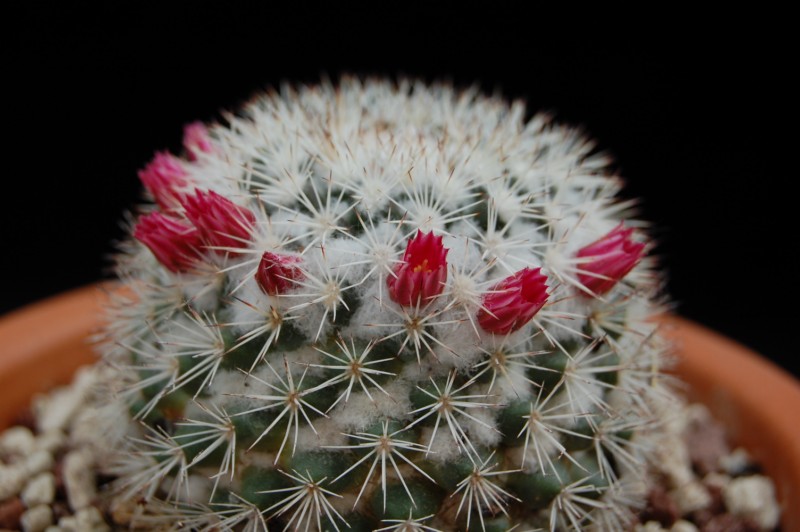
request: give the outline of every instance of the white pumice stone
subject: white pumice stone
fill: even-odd
[[[53,502],[55,494],[55,477],[50,471],[39,474],[31,479],[24,488],[21,494],[21,498],[27,507],[32,507],[41,504],[49,504]]]
[[[72,418],[85,402],[88,391],[94,385],[95,379],[91,372],[86,368],[81,368],[76,375],[72,386],[59,388],[50,395],[34,401],[34,409],[39,430],[44,433],[54,430],[63,430],[70,422]]]
[[[670,529],[670,532],[698,532],[699,529],[692,523],[683,519],[676,521]]]
[[[743,448],[739,447],[734,450],[720,459],[720,465],[724,471],[731,475],[736,475],[746,470],[746,468],[753,462],[748,452]]]
[[[774,484],[770,478],[760,475],[755,475],[746,477],[734,478],[723,490],[723,496],[727,509],[735,515],[749,518],[765,529],[770,530],[777,526],[780,516],[780,509],[776,501]]]
[[[63,470],[65,487],[70,506],[75,512],[90,505],[96,496],[96,484],[94,466],[94,458],[91,452],[87,449],[81,449],[68,453],[64,459]]]
[[[675,437],[665,439],[659,446],[657,452],[657,467],[667,476],[670,486],[678,488],[693,481],[694,475],[691,466],[688,450],[683,443],[680,433],[673,436]]]
[[[46,451],[51,453],[63,446],[66,440],[65,434],[60,430],[52,430],[45,433],[37,435],[35,443],[37,449]]]
[[[22,468],[13,465],[7,466],[0,464],[0,501],[4,500],[18,494],[24,485],[27,476],[25,472]]]
[[[75,416],[72,422],[69,437],[70,444],[74,447],[84,446],[95,447],[100,440],[97,434],[102,434],[104,429],[98,416],[98,410],[90,408],[82,408]]]
[[[21,525],[24,532],[42,532],[49,526],[52,524],[53,516],[52,510],[49,505],[41,504],[28,509],[23,514],[20,519]]]
[[[648,521],[647,523],[641,524],[636,525],[635,532],[662,532],[666,530],[658,522],[654,521]]]
[[[75,514],[75,517],[77,528],[76,532],[106,532],[112,530],[105,522],[102,515],[96,507],[93,506],[89,506],[82,509]]]
[[[0,455],[6,454],[15,455],[26,455],[31,453],[34,448],[35,438],[34,434],[27,427],[19,426],[15,426],[0,434]]]
[[[45,471],[52,469],[55,461],[51,453],[44,450],[38,450],[27,456],[23,464],[24,470],[29,477]]]
[[[681,514],[685,514],[708,507],[711,503],[711,497],[706,488],[698,480],[693,480],[678,487],[670,492],[670,495],[675,502]]]
[[[66,532],[80,532],[78,527],[77,518],[73,515],[69,515],[61,518],[58,523],[58,528]]]

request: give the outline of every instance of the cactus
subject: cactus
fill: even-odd
[[[665,348],[649,318],[659,307],[659,288],[642,222],[631,218],[631,203],[616,198],[622,183],[608,170],[610,159],[580,133],[540,114],[526,121],[524,105],[445,85],[346,79],[337,86],[289,87],[257,97],[218,124],[187,126],[182,157],[160,152],[139,174],[151,200],[131,222],[131,237],[122,244],[116,268],[126,289],[117,293],[110,312],[105,360],[118,371],[107,430],[120,497],[139,502],[136,525],[207,530],[449,530],[622,529],[643,499],[641,475],[661,429],[653,405],[671,396],[661,368]]]

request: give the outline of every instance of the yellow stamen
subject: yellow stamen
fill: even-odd
[[[413,270],[413,272],[429,272],[433,271],[428,267],[428,259],[424,259],[422,263],[416,266]]]

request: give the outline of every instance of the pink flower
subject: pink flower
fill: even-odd
[[[134,237],[148,247],[158,260],[168,269],[173,272],[184,272],[190,269],[199,258],[199,250],[202,245],[199,232],[195,228],[181,220],[161,213],[156,212],[141,217],[134,230]]]
[[[633,228],[624,229],[621,222],[616,228],[596,241],[580,249],[577,254],[577,258],[586,259],[579,265],[581,272],[578,276],[578,280],[589,290],[598,295],[606,293],[620,280],[632,270],[642,257],[646,244],[635,242],[632,238]]]
[[[505,334],[518,330],[528,323],[533,317],[544,305],[548,298],[546,281],[547,277],[541,274],[541,268],[525,268],[495,284],[489,292],[484,295],[482,307],[477,314],[478,323],[485,331],[496,334]]]
[[[186,196],[183,203],[186,216],[195,226],[199,231],[202,238],[208,245],[216,248],[217,253],[222,254],[233,250],[247,247],[255,221],[255,217],[249,209],[237,205],[226,198],[212,191],[205,191],[195,190],[194,195]]]
[[[187,173],[181,164],[181,160],[168,152],[157,152],[151,162],[143,169],[138,172],[139,178],[161,209],[168,212],[179,209],[183,195],[181,189],[188,185]]]
[[[403,306],[411,306],[427,303],[443,291],[447,277],[447,263],[446,259],[448,251],[442,244],[442,236],[434,236],[433,232],[425,233],[418,231],[417,235],[409,241],[401,264],[395,267],[393,276],[389,276],[387,280],[388,291],[392,300]]]
[[[282,294],[291,289],[294,283],[304,277],[302,272],[297,265],[300,261],[300,257],[276,254],[268,251],[263,253],[259,266],[255,275],[256,281],[265,293],[271,295],[277,295]]]
[[[201,153],[213,153],[214,147],[205,125],[201,122],[197,121],[184,126],[183,146],[186,150],[188,159],[193,161],[196,160]]]

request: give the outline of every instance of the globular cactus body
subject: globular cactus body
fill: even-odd
[[[120,257],[117,271],[129,290],[119,293],[108,323],[111,341],[105,357],[119,372],[113,404],[127,414],[116,417],[114,470],[122,495],[143,502],[137,521],[146,526],[212,530],[509,530],[624,527],[641,496],[640,475],[659,429],[650,405],[668,393],[659,374],[663,349],[649,318],[656,308],[657,277],[651,273],[639,221],[624,219],[630,206],[615,199],[621,183],[607,172],[608,158],[577,132],[540,115],[526,122],[524,106],[445,86],[346,79],[340,86],[307,87],[259,96],[221,125],[187,127],[184,158],[161,153],[139,174],[155,203],[138,219]]]

